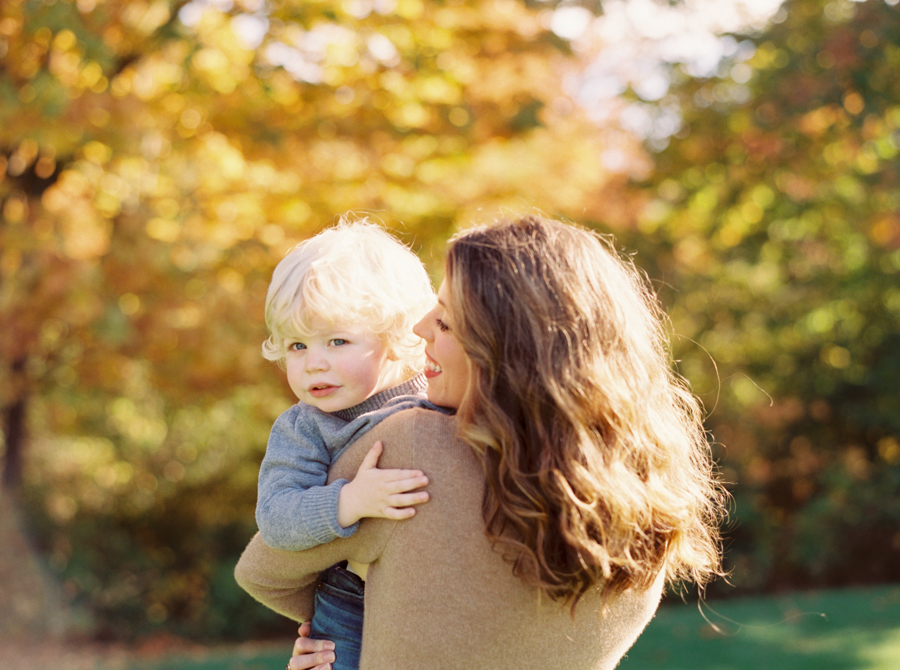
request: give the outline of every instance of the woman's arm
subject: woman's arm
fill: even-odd
[[[235,579],[240,586],[259,602],[280,614],[299,622],[310,620],[313,612],[314,594],[318,573],[329,565],[325,565],[317,570],[311,562],[308,566],[304,561],[295,560],[302,552],[288,552],[268,547],[257,532],[245,549],[235,569]]]
[[[319,573],[338,562],[346,560],[369,564],[378,558],[396,522],[385,519],[369,519],[353,537],[325,544],[300,552],[291,552],[275,549],[266,545],[259,534],[255,535],[244,551],[235,569],[235,578],[239,585],[259,602],[280,614],[299,622],[310,620],[313,612],[314,593]]]

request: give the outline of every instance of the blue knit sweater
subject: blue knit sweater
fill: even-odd
[[[341,479],[326,485],[328,470],[331,464],[346,447],[385,418],[400,410],[419,407],[447,412],[429,402],[425,396],[426,381],[421,374],[408,381],[374,395],[358,405],[338,412],[327,413],[302,403],[294,405],[280,416],[273,425],[259,473],[256,519],[262,539],[272,548],[290,551],[299,551],[340,538],[351,536],[358,529],[358,523],[346,528],[337,523],[338,497],[341,489],[349,480]]]

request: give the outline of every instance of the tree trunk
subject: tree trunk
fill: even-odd
[[[13,396],[10,404],[4,408],[2,428],[5,439],[5,452],[2,483],[5,490],[15,495],[21,484],[24,443],[26,439],[27,387],[25,376],[26,359],[23,355],[14,358],[9,367],[9,378]]]
[[[69,616],[58,585],[41,562],[23,530],[15,496],[5,490],[0,492],[0,593],[0,642],[45,642],[62,637],[67,632]]]
[[[18,395],[3,413],[3,429],[6,444],[0,501],[0,588],[0,642],[22,644],[48,642],[63,637],[69,628],[70,614],[64,602],[59,585],[49,572],[28,538],[19,511],[23,457],[26,440],[26,419],[28,403],[24,385],[19,385]],[[14,380],[24,372],[24,362],[16,361],[11,367]]]
[[[19,489],[22,479],[22,465],[23,447],[25,439],[25,420],[27,408],[27,403],[24,397],[19,397],[5,411],[3,430],[5,437],[5,452],[3,474],[3,487],[14,494]]]

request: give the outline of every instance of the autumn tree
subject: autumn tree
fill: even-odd
[[[597,159],[609,135],[584,117],[562,86],[566,73],[578,66],[567,42],[549,29],[554,4],[497,0],[302,2],[11,0],[0,5],[0,208],[0,391],[6,487],[21,494],[32,529],[70,599],[91,607],[111,635],[128,634],[161,624],[192,635],[252,635],[263,614],[242,600],[233,583],[230,564],[252,531],[255,473],[270,423],[291,402],[280,374],[258,356],[263,333],[262,303],[271,269],[287,248],[348,209],[373,213],[438,268],[439,250],[457,224],[498,208],[532,206],[577,219],[604,209],[602,194],[621,183]]]
[[[658,157],[644,212],[636,223],[656,259],[658,277],[674,289],[665,289],[680,340],[681,369],[705,398],[727,481],[732,481],[737,502],[729,552],[735,586],[751,589],[877,582],[900,579],[900,508],[895,504],[900,475],[900,205],[900,83],[895,75],[900,61],[900,16],[895,1],[788,0],[768,29],[757,34],[735,35],[732,52],[712,78],[694,80],[675,67],[673,92],[682,110],[684,127]]]

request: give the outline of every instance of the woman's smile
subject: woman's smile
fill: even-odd
[[[424,374],[428,382],[427,396],[430,401],[439,406],[458,409],[468,388],[470,374],[468,358],[453,330],[455,323],[446,279],[442,284],[438,293],[438,304],[413,328],[414,332],[426,341],[426,359],[424,367]]]
[[[424,373],[426,378],[430,379],[435,377],[440,374],[443,370],[426,351],[426,357]]]

